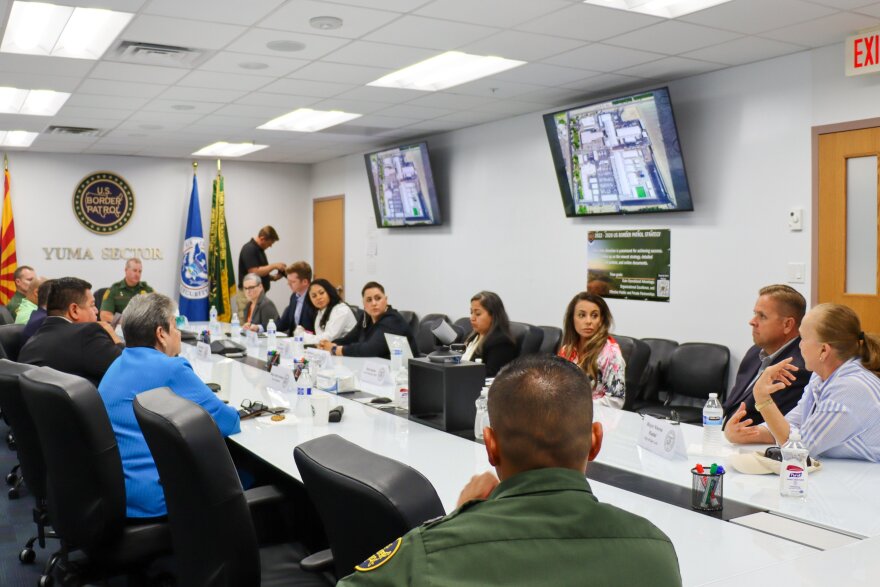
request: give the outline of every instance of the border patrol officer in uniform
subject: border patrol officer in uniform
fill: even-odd
[[[597,502],[584,475],[587,465],[600,451],[603,432],[601,423],[592,423],[592,402],[588,377],[572,363],[547,355],[530,355],[511,362],[495,379],[489,391],[488,406],[491,425],[483,430],[487,454],[499,477],[487,472],[473,478],[461,494],[456,512],[416,528],[368,558],[337,585],[345,587],[380,585],[443,585],[468,586],[509,585],[562,586],[573,585],[647,585],[661,587],[682,585],[677,557],[670,539],[649,521],[615,507]]]
[[[135,295],[150,293],[154,291],[146,282],[141,281],[142,263],[137,257],[126,260],[124,279],[115,283],[107,289],[100,303],[100,319],[105,322],[113,322],[115,316],[121,314]]]

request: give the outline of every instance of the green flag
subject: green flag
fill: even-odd
[[[230,249],[225,213],[225,202],[224,181],[220,171],[213,183],[212,208],[210,231],[209,256],[209,279],[210,283],[209,304],[217,309],[219,321],[229,322],[232,318],[231,301],[236,292],[236,283]]]

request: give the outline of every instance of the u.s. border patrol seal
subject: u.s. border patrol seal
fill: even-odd
[[[130,186],[122,177],[110,172],[101,171],[92,173],[81,180],[74,193],[73,202],[74,213],[81,224],[87,229],[98,234],[112,234],[124,227],[130,219],[134,210],[134,194]]]
[[[361,572],[366,572],[374,570],[378,568],[390,560],[398,551],[402,542],[402,538],[399,538],[394,541],[355,567],[355,570]]]

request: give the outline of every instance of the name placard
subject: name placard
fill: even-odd
[[[197,342],[196,347],[196,354],[197,358],[204,360],[209,360],[211,355],[211,349],[209,344],[204,342]]]
[[[670,421],[658,419],[648,416],[644,416],[640,431],[638,445],[643,448],[670,460],[678,458],[687,459],[687,452],[681,426]]]
[[[274,365],[270,373],[271,385],[275,389],[287,392],[295,391],[292,387],[292,371],[288,368],[278,365]]]
[[[327,351],[315,348],[310,348],[305,350],[305,358],[310,364],[314,363],[319,368],[329,368],[331,365],[331,354]]]
[[[391,378],[390,367],[388,364],[380,362],[367,362],[362,369],[359,377],[361,382],[379,386],[388,385],[392,383]]]

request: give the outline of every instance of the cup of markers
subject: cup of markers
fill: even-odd
[[[701,464],[697,464],[692,470],[692,508],[701,511],[719,511],[723,509],[723,480],[725,472],[724,467],[714,463],[707,469]]]

